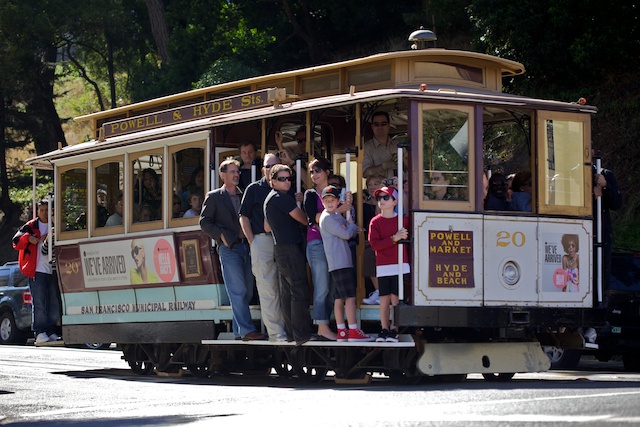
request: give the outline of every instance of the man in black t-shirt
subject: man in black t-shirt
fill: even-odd
[[[261,316],[269,336],[269,340],[276,342],[287,341],[287,335],[285,329],[281,306],[280,287],[277,268],[275,262],[275,249],[272,234],[265,231],[264,202],[271,191],[269,169],[280,162],[279,158],[273,154],[267,154],[264,159],[264,165],[262,169],[264,177],[257,181],[250,184],[245,190],[240,207],[240,225],[250,245],[251,263],[260,299]]]
[[[286,331],[289,338],[293,338],[297,343],[301,344],[311,339],[311,320],[309,312],[310,292],[307,276],[303,244],[303,236],[300,230],[300,225],[307,225],[307,219],[305,213],[298,207],[294,198],[287,194],[291,186],[291,169],[285,165],[278,164],[271,167],[270,173],[272,190],[268,195],[264,204],[265,222],[265,229],[272,232],[275,245],[275,259],[277,268],[281,281],[281,303]]]

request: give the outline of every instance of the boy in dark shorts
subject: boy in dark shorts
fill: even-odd
[[[390,305],[397,306],[399,301],[398,296],[398,278],[399,266],[397,242],[408,238],[408,219],[404,217],[402,227],[398,229],[398,214],[393,210],[398,203],[397,189],[391,187],[382,187],[373,193],[382,212],[371,220],[369,227],[369,242],[376,255],[376,270],[379,284],[380,300],[380,315],[382,330],[376,339],[377,342],[398,342],[398,331],[390,326]],[[410,271],[406,246],[403,245],[402,271],[405,276]]]
[[[337,341],[362,342],[373,341],[375,337],[371,337],[358,328],[356,316],[356,306],[355,302],[356,290],[356,279],[352,261],[351,251],[347,241],[362,231],[352,221],[348,221],[336,211],[340,203],[340,191],[335,186],[329,185],[322,190],[322,201],[325,208],[320,217],[319,225],[330,274],[331,287],[333,288],[335,297],[334,310],[338,330]],[[345,309],[348,322],[348,330],[345,322]]]

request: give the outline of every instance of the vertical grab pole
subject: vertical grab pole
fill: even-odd
[[[53,248],[52,244],[53,238],[53,230],[54,232],[52,221],[53,214],[52,201],[52,193],[49,193],[47,197],[48,209],[48,225],[47,244],[48,248],[47,255],[47,259],[50,264],[53,258]]]
[[[300,193],[301,191],[301,165],[302,163],[300,158],[296,157],[296,193]],[[297,202],[298,207],[302,208],[301,207],[301,202]]]
[[[254,158],[251,162],[251,181],[252,183],[256,181],[257,179],[257,166],[256,161]]]
[[[403,150],[401,144],[398,144],[397,151],[397,170],[398,210],[398,229],[403,228],[404,206],[403,180],[404,176],[403,165]],[[397,245],[398,253],[398,297],[401,302],[404,298],[403,271],[403,246],[399,241]]]
[[[347,149],[345,152],[346,153],[345,162],[346,188],[346,192],[350,191],[350,167],[351,155],[350,150]],[[351,221],[351,210],[347,211],[346,216],[347,221]]]
[[[308,160],[308,154],[295,154],[296,170],[296,193],[300,193],[302,190],[302,160]],[[301,202],[297,202],[298,207],[302,207]]]
[[[596,262],[599,267],[597,281],[597,291],[598,303],[602,303],[603,299],[603,258],[602,235],[602,197],[598,196],[596,199],[596,222],[597,226],[596,243],[596,252],[597,258]],[[596,158],[596,174],[602,174],[601,160],[600,158]]]

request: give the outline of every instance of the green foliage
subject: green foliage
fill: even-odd
[[[10,198],[13,202],[21,206],[25,207],[31,205],[33,201],[31,187],[30,186],[26,187],[11,187],[9,192]],[[41,200],[46,198],[49,193],[53,192],[53,182],[47,182],[41,184],[36,187],[37,200]]]
[[[630,218],[628,219],[621,219],[615,223],[613,246],[615,251],[620,251],[640,253],[640,221],[636,218]]]
[[[200,80],[194,84],[194,88],[202,88],[227,82],[255,76],[261,74],[258,70],[232,59],[224,59],[215,61],[209,69],[201,76]]]

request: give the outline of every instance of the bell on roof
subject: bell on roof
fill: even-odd
[[[409,36],[408,40],[412,42],[411,49],[426,49],[428,48],[427,44],[430,42],[435,42],[437,39],[437,37],[433,31],[424,29],[421,25],[420,29],[413,32]]]

